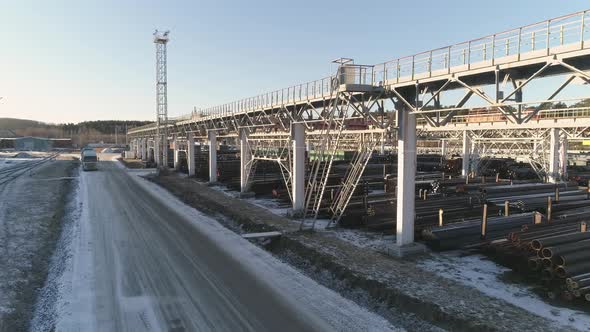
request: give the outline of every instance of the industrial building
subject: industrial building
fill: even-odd
[[[49,138],[33,137],[29,136],[27,137],[18,137],[0,138],[0,149],[13,149],[19,151],[50,151],[54,149],[72,148],[72,140],[69,138]]]

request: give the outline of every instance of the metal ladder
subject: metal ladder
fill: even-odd
[[[372,139],[370,144],[361,144],[360,150],[355,155],[345,176],[345,180],[330,208],[332,215],[329,225],[336,224],[338,223],[346,209],[350,200],[351,199],[369,160],[374,150],[380,141],[378,137],[377,139]]]
[[[320,147],[319,151],[320,153],[311,164],[310,174],[306,188],[305,197],[305,204],[304,215],[300,225],[300,230],[305,229],[307,219],[312,218],[313,222],[309,228],[314,230],[319,211],[320,211],[325,190],[328,181],[335,155],[339,146],[341,136],[344,125],[344,120],[337,119],[338,113],[344,113],[348,112],[349,100],[339,108],[338,104],[341,97],[337,91],[338,85],[334,84],[332,91],[335,95],[331,102],[329,118],[325,121],[326,125],[325,131],[322,135]],[[336,131],[334,134],[332,128]]]

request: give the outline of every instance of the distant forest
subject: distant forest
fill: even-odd
[[[150,121],[125,121],[115,120],[93,121],[86,121],[78,123],[52,124],[30,120],[10,118],[0,118],[0,137],[3,131],[8,132],[8,130],[18,136],[29,136],[53,138],[71,138],[74,144],[78,146],[82,146],[88,143],[104,142],[105,143],[124,143],[127,129],[142,126],[153,122]]]

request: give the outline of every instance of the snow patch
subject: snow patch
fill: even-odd
[[[445,278],[450,279],[475,288],[485,294],[505,301],[523,309],[552,321],[559,327],[570,327],[584,331],[590,330],[590,315],[580,311],[550,305],[532,291],[530,287],[516,284],[511,284],[501,280],[501,276],[511,270],[496,264],[482,255],[473,255],[463,256],[458,252],[439,253],[438,255],[418,263],[419,267],[437,274]]]
[[[70,194],[66,207],[66,214],[64,219],[61,233],[57,243],[55,252],[51,258],[47,279],[43,288],[40,292],[37,302],[35,305],[33,318],[31,322],[30,331],[48,331],[55,328],[56,318],[60,309],[58,304],[62,293],[64,293],[64,287],[63,278],[72,259],[71,245],[74,238],[74,232],[77,222],[80,217],[79,200],[80,185],[78,183],[72,194]],[[71,179],[77,179],[76,176]]]
[[[76,202],[78,207],[79,218],[73,224],[71,228],[71,240],[67,248],[69,253],[65,268],[59,282],[59,294],[56,305],[56,331],[97,331],[97,324],[94,314],[94,302],[95,294],[93,270],[92,234],[91,225],[88,214],[88,209],[83,208],[87,201],[86,173],[81,171]]]

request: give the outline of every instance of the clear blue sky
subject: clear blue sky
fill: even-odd
[[[0,8],[0,25],[2,32],[2,46],[0,50],[0,111],[0,117],[19,117],[51,122],[74,122],[97,119],[135,119],[150,120],[155,117],[155,59],[152,33],[155,28],[171,30],[171,40],[168,46],[169,115],[173,116],[190,112],[193,106],[202,107],[218,104],[322,77],[330,73],[330,61],[339,57],[352,57],[358,63],[376,63],[450,44],[589,8],[587,1],[516,0],[475,1],[471,0],[373,1],[130,1],[103,0],[99,1],[1,1]]]

